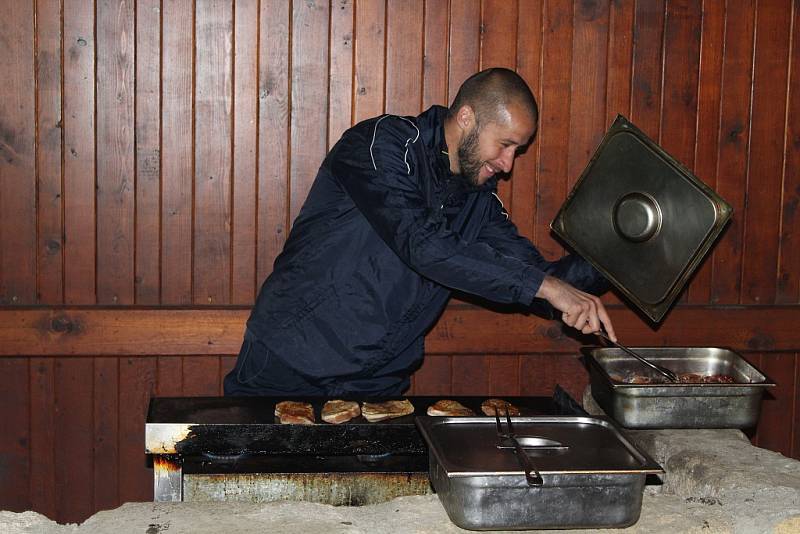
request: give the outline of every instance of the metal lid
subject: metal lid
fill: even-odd
[[[512,422],[516,438],[542,474],[656,473],[662,473],[660,466],[625,439],[614,426],[604,419],[589,417],[513,417]],[[522,472],[512,447],[504,446],[502,440],[498,438],[495,419],[486,417],[434,417],[418,416],[417,423],[432,453],[450,477],[510,475]]]
[[[731,216],[732,207],[625,118],[618,115],[551,225],[552,230],[596,268],[654,322],[660,321],[676,298]]]

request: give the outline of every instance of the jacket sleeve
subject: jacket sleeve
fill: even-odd
[[[599,295],[610,289],[610,284],[595,268],[579,255],[573,254],[567,255],[556,261],[547,261],[529,239],[520,235],[517,228],[510,219],[499,199],[495,196],[488,223],[483,227],[479,235],[478,240],[489,244],[503,254],[518,258],[533,266],[547,274],[562,280],[577,288],[590,294]],[[555,311],[550,304],[542,299],[535,299],[533,303],[534,312],[551,318],[555,316]]]
[[[535,266],[506,254],[484,242],[467,242],[451,229],[439,206],[427,206],[424,191],[430,177],[421,150],[415,143],[422,142],[415,126],[401,118],[387,116],[367,132],[345,136],[330,154],[327,163],[330,172],[343,186],[357,207],[386,244],[411,268],[423,276],[449,288],[470,293],[500,303],[530,304],[545,274]]]

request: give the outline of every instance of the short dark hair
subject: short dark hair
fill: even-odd
[[[483,70],[471,76],[462,83],[449,110],[449,115],[454,117],[462,106],[469,105],[475,113],[477,122],[492,122],[498,120],[504,110],[512,103],[519,103],[530,112],[534,121],[538,121],[538,105],[529,87],[522,77],[512,70],[505,68],[496,67]]]

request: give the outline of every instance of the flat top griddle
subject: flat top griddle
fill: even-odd
[[[275,404],[287,400],[311,403],[314,409],[317,425],[330,425],[321,420],[321,412],[323,405],[331,398],[310,397],[160,397],[151,400],[147,419],[147,423],[177,423],[195,425],[281,425],[274,415]],[[573,410],[565,414],[565,408],[557,403],[555,399],[550,397],[488,396],[412,396],[375,399],[365,398],[354,398],[344,399],[360,402],[379,402],[407,398],[415,408],[414,413],[406,416],[370,423],[363,417],[354,418],[343,425],[393,426],[398,425],[415,426],[415,416],[425,415],[429,406],[445,398],[457,401],[474,411],[479,416],[483,415],[480,409],[481,403],[488,398],[502,398],[520,409],[522,416],[575,414]]]
[[[416,412],[407,416],[371,423],[362,417],[340,424],[323,423],[319,413],[328,398],[220,397],[168,397],[151,399],[146,425],[145,452],[149,454],[172,455],[183,457],[196,456],[236,457],[281,455],[318,456],[427,454],[427,447],[415,424],[415,416],[426,414],[427,408],[437,401],[446,398],[459,401],[482,416],[480,405],[488,396],[406,396],[414,407]],[[553,415],[582,415],[580,406],[558,387],[553,397],[524,397],[514,396],[500,397],[519,408],[522,416]],[[318,423],[312,425],[280,424],[274,416],[274,405],[284,400],[304,401],[312,404]],[[349,399],[362,402],[366,400],[390,400],[384,399]]]

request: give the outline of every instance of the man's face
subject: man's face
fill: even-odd
[[[498,172],[508,173],[512,171],[514,161],[519,149],[529,142],[535,130],[535,121],[525,109],[513,103],[494,121],[479,124],[475,121],[470,129],[466,131],[458,147],[458,159],[460,172],[468,184],[474,187],[481,186]]]

